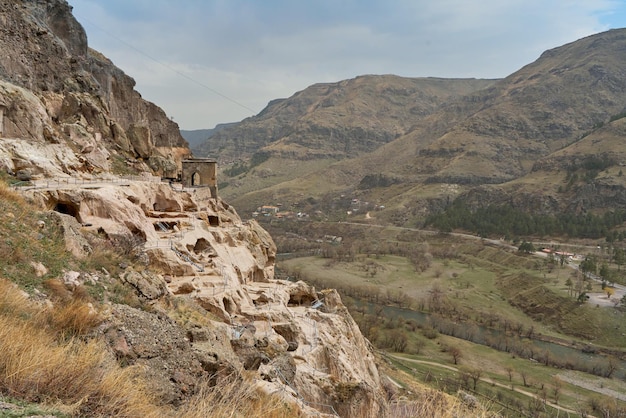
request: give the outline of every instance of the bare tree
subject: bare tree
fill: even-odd
[[[434,312],[440,311],[444,294],[444,292],[439,282],[434,282],[432,287],[429,291],[429,309]]]
[[[508,366],[505,369],[505,370],[507,373],[509,380],[509,382],[512,382],[513,372],[514,371],[512,367]]]
[[[557,405],[559,400],[562,386],[562,382],[559,378],[555,376],[553,379],[553,395],[554,401]]]
[[[457,365],[459,360],[463,357],[463,353],[462,353],[461,349],[455,346],[447,346],[446,350],[451,356],[455,365]]]
[[[519,373],[522,378],[523,384],[526,388],[528,385],[527,379],[528,377],[528,373],[526,370],[522,369]]]
[[[607,358],[606,370],[605,375],[606,378],[611,378],[611,377],[617,369],[619,364],[617,359],[611,356]]]
[[[480,379],[482,374],[482,370],[477,368],[473,368],[469,370],[470,378],[472,379],[473,383],[473,389],[475,392],[477,385],[477,384]]]

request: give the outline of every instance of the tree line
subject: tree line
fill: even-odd
[[[619,209],[607,212],[602,215],[586,214],[581,215],[569,213],[554,215],[527,213],[515,208],[511,204],[493,205],[473,209],[461,199],[457,199],[447,208],[443,211],[429,216],[425,221],[425,226],[431,226],[443,232],[450,232],[457,229],[461,229],[475,233],[481,236],[505,236],[509,238],[527,236],[566,236],[578,238],[589,238],[596,239],[604,237],[612,241],[625,239],[624,234],[617,233],[611,230],[626,221],[626,210]]]

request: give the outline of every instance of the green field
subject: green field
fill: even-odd
[[[555,403],[577,413],[584,411],[596,415],[600,405],[621,413],[625,407],[615,394],[625,394],[626,390],[619,358],[626,358],[619,347],[626,347],[626,338],[621,331],[626,315],[622,308],[614,306],[604,307],[576,302],[565,282],[574,270],[544,258],[523,254],[476,239],[462,239],[457,236],[406,234],[395,228],[384,228],[376,231],[355,232],[356,239],[344,238],[341,251],[337,246],[323,250],[321,255],[297,257],[279,261],[277,270],[293,279],[302,279],[320,288],[337,288],[365,335],[386,353],[403,352],[404,360],[393,358],[397,368],[408,368],[417,380],[445,390],[447,385],[468,385],[468,370],[481,369],[481,380],[477,382],[478,396],[491,401],[496,410],[499,403],[517,405],[524,414],[531,413],[533,399],[530,395],[511,390],[511,386],[544,400],[545,416],[557,415],[548,403]],[[387,305],[434,314],[448,325],[469,329],[490,326],[504,332],[507,349],[496,349],[435,331],[428,326],[385,314],[383,310],[363,307],[364,300],[379,306]],[[590,346],[605,353],[592,365],[576,357],[563,357],[531,348],[531,338],[546,340],[578,348]],[[446,347],[455,346],[463,353],[456,366]],[[439,363],[457,370],[420,363],[414,360]],[[591,283],[592,292],[602,292],[599,284]],[[389,251],[398,245],[404,247],[403,251]],[[366,245],[372,238],[377,240],[376,245]],[[343,229],[344,237],[349,237],[349,230]],[[362,250],[345,251],[345,247]],[[565,369],[580,368],[588,372]],[[516,416],[511,410],[505,416]],[[431,378],[439,374],[439,380]],[[589,373],[593,367],[596,374]]]

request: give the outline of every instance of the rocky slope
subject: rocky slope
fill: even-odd
[[[237,124],[230,125],[211,136],[204,144],[196,147],[197,154],[213,156],[223,162],[249,158],[258,151],[298,159],[325,158],[348,158],[367,153],[407,133],[414,124],[431,114],[447,99],[481,89],[493,84],[493,80],[420,78],[406,78],[390,75],[381,76],[369,75],[333,83],[322,83],[311,86],[287,99],[275,99],[260,113]]]
[[[204,379],[216,379],[243,368],[254,373],[258,385],[269,393],[281,393],[285,400],[312,414],[337,414],[348,417],[379,416],[385,412],[384,393],[372,350],[334,290],[319,292],[302,282],[287,282],[274,279],[275,246],[270,236],[254,221],[242,222],[234,209],[219,199],[211,198],[208,189],[176,190],[169,185],[155,181],[134,181],[124,185],[99,183],[49,185],[42,181],[38,186],[21,192],[41,209],[55,209],[68,225],[74,225],[75,234],[65,234],[68,248],[75,249],[78,256],[87,256],[90,250],[79,239],[86,234],[99,234],[108,238],[124,236],[134,238],[133,251],[146,270],[128,267],[120,275],[120,280],[135,289],[143,299],[154,304],[156,313],[149,313],[123,305],[110,305],[110,317],[100,330],[119,360],[126,364],[144,365],[163,400],[176,405],[182,403]],[[161,302],[175,303],[176,298],[201,306],[204,312],[202,321],[189,322],[183,328],[169,318]],[[87,280],[93,280],[93,276],[69,272],[64,276],[68,285],[75,285]]]
[[[95,334],[105,340],[121,365],[141,365],[162,402],[175,406],[183,405],[205,382],[215,386],[225,376],[245,372],[261,390],[278,395],[306,415],[379,416],[385,412],[385,396],[372,350],[334,290],[319,292],[307,285],[274,279],[276,248],[271,237],[255,222],[243,222],[232,207],[203,187],[184,190],[177,184],[161,182],[161,176],[178,172],[181,159],[191,153],[176,126],[156,105],[143,100],[133,88],[134,81],[97,52],[89,49],[84,31],[72,16],[70,7],[65,0],[0,1],[0,52],[0,168],[21,180],[29,180],[28,186],[16,188],[36,209],[49,212],[46,220],[60,227],[68,251],[78,258],[90,258],[99,245],[114,246],[130,260],[120,264],[121,274],[98,271],[65,271],[61,277],[51,277],[45,266],[38,266],[37,280],[61,278],[70,293],[82,285],[101,283],[104,321]],[[139,298],[141,306],[128,306],[115,299],[115,288],[130,288]],[[193,318],[181,317],[182,306],[194,311]],[[42,220],[40,228],[54,232],[54,228]],[[130,181],[115,174],[136,174]]]
[[[134,89],[135,82],[99,53],[88,48],[86,33],[71,13],[71,7],[63,0],[18,1],[1,0],[0,8],[0,51],[3,57],[0,68],[0,167],[11,172],[21,171],[24,175],[45,176],[81,173],[97,174],[114,170],[121,172],[151,171],[159,175],[176,170],[182,157],[190,154],[186,143],[179,133],[178,126],[168,118],[159,107],[142,99]]]

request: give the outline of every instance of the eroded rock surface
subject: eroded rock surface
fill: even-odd
[[[33,178],[54,177],[89,173],[94,174],[112,171],[151,171],[160,175],[176,173],[182,158],[191,155],[187,144],[181,136],[177,125],[157,106],[143,99],[134,89],[135,81],[98,52],[88,48],[86,32],[71,14],[71,6],[64,0],[31,1],[21,0],[0,0],[0,111],[0,168],[10,172],[29,172]]]
[[[203,379],[214,381],[239,369],[256,374],[257,384],[269,393],[282,393],[286,400],[313,414],[336,414],[347,417],[378,416],[384,411],[384,396],[372,349],[334,290],[320,292],[305,283],[276,280],[274,274],[276,247],[268,233],[255,221],[242,221],[232,207],[212,196],[208,188],[184,190],[157,181],[135,181],[122,184],[109,183],[61,184],[24,191],[26,197],[47,209],[60,212],[59,218],[73,217],[83,233],[99,233],[133,245],[133,251],[142,254],[148,268],[143,271],[130,267],[121,272],[118,279],[132,287],[141,299],[151,304],[164,299],[172,303],[180,297],[202,309],[203,322],[180,327],[163,312],[147,313],[125,306],[114,305],[104,333],[117,357],[125,363],[145,365],[166,402],[177,405],[194,392],[196,383]]]

